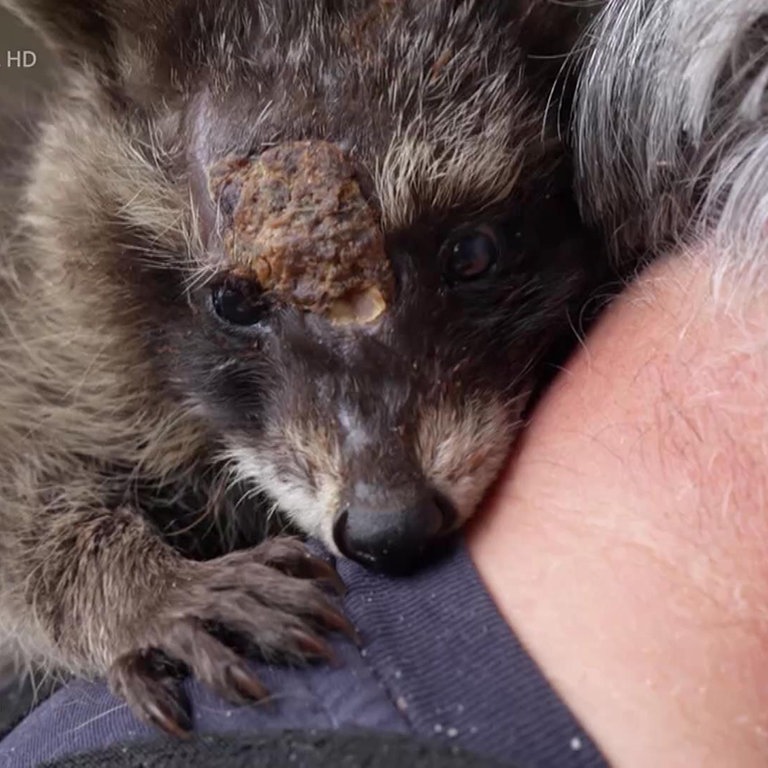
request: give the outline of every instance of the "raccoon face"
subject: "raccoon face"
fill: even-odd
[[[568,312],[585,279],[573,260],[581,244],[561,231],[571,212],[563,201],[541,192],[541,200],[517,210],[489,210],[479,216],[457,216],[456,223],[434,215],[386,236],[386,253],[395,275],[395,293],[388,308],[371,324],[338,327],[326,319],[274,300],[250,277],[225,272],[199,293],[200,321],[207,326],[190,361],[193,372],[187,379],[229,443],[230,455],[244,476],[266,490],[299,526],[349,557],[393,573],[422,562],[428,549],[468,519],[499,472],[520,429],[523,411],[541,375],[540,365],[552,343],[567,328]]]
[[[526,24],[538,2],[323,0],[216,3],[200,0],[159,3],[135,0],[116,13],[113,2],[30,3],[27,13],[67,56],[73,74],[69,110],[84,115],[95,107],[77,94],[99,92],[99,115],[121,155],[135,163],[122,188],[107,184],[109,163],[88,179],[101,190],[100,211],[121,196],[114,247],[105,259],[112,280],[120,279],[121,317],[132,317],[167,393],[208,424],[240,477],[265,492],[298,528],[370,567],[395,572],[411,569],[472,514],[500,470],[520,428],[523,409],[541,377],[541,363],[576,313],[595,272],[595,255],[571,199],[569,174],[558,142],[551,138],[524,61],[523,48],[533,38]],[[298,147],[317,161],[306,168],[291,153]]]

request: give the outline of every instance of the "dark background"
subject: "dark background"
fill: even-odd
[[[0,105],[9,98],[23,99],[30,89],[38,88],[46,83],[50,65],[50,58],[45,47],[36,35],[18,21],[8,11],[0,10]],[[37,57],[36,66],[27,69],[7,67],[7,56],[9,51],[13,52],[25,50],[33,51]]]

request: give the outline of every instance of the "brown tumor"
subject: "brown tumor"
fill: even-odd
[[[254,157],[225,159],[209,169],[210,193],[222,212],[222,237],[227,258],[238,272],[249,272],[264,289],[283,302],[323,316],[335,324],[365,324],[373,321],[384,312],[392,297],[393,280],[376,209],[363,193],[354,166],[337,146],[323,141],[285,142]]]

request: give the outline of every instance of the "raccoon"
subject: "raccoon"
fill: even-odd
[[[554,76],[579,27],[575,10],[540,0],[231,0],[1,0],[40,33],[59,58],[58,80],[38,114],[4,137],[0,270],[0,628],[28,660],[77,675],[105,675],[138,716],[178,735],[191,728],[177,673],[185,669],[230,701],[259,700],[268,693],[243,660],[246,654],[296,662],[329,657],[328,632],[356,636],[327,588],[342,588],[330,565],[309,555],[298,535],[317,538],[333,553],[395,575],[415,569],[471,516],[508,457],[549,360],[606,267],[573,202],[569,164],[548,103]]]

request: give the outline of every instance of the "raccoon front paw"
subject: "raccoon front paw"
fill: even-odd
[[[343,593],[343,586],[336,572],[324,561],[311,557],[299,541],[287,538],[270,539],[252,550],[237,552],[209,562],[185,564],[184,574],[172,585],[152,627],[141,633],[137,647],[118,657],[109,670],[108,678],[112,692],[126,700],[137,717],[178,737],[188,734],[191,728],[189,712],[180,684],[184,671],[192,674],[227,700],[239,704],[262,700],[269,694],[243,659],[252,653],[268,661],[291,661],[332,660],[333,655],[323,635],[336,630],[359,642],[355,629],[328,598],[327,586]]]

